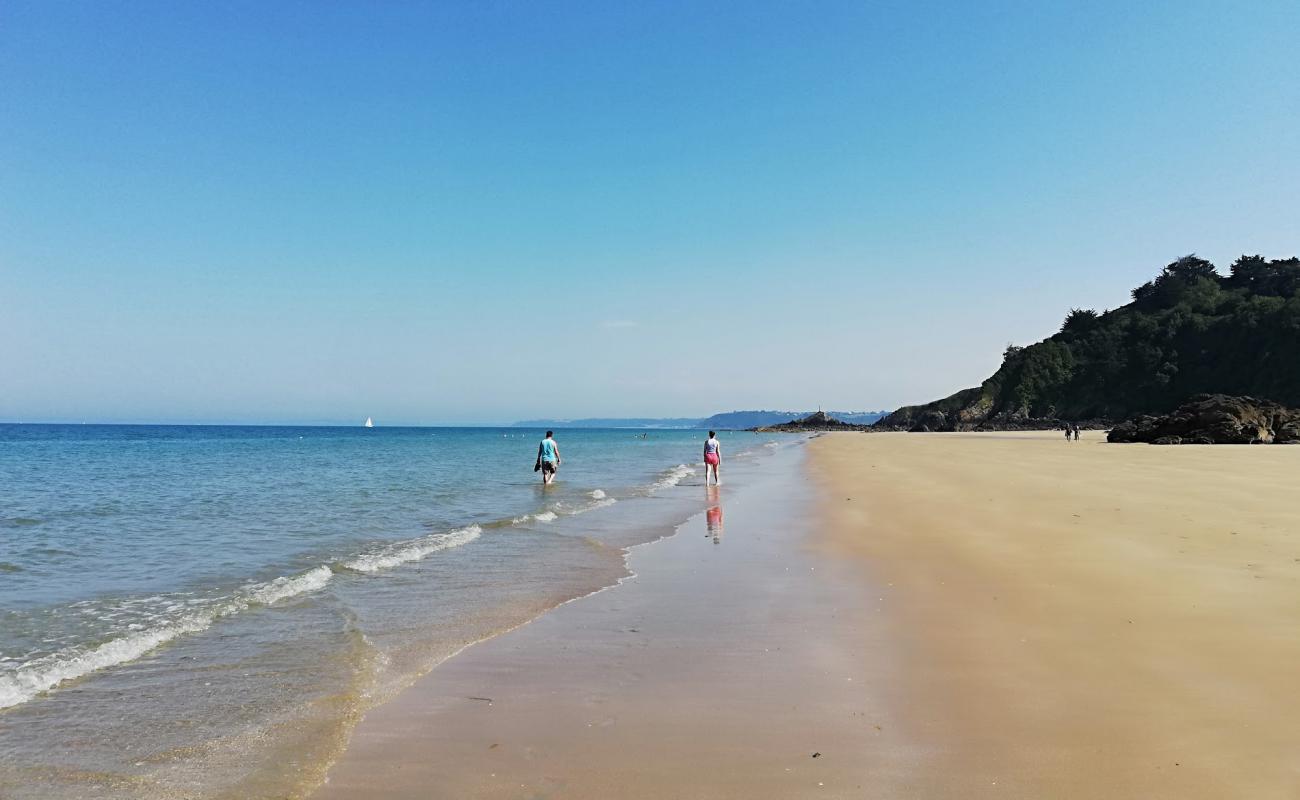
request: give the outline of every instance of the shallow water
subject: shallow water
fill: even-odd
[[[232,797],[289,795],[313,783],[341,747],[356,716],[468,644],[522,623],[556,604],[608,585],[624,575],[623,548],[662,535],[705,502],[696,462],[704,431],[559,431],[563,465],[557,485],[543,490],[532,468],[540,432],[520,429],[347,428],[9,425],[0,427],[0,749],[0,795],[7,797]],[[786,436],[723,433],[725,478],[743,481]]]

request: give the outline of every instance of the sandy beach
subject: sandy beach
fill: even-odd
[[[1300,512],[1295,505],[1300,449],[1281,447],[1159,447],[1105,444],[1099,432],[1067,445],[1058,433],[829,436],[813,443],[812,472],[830,492],[827,548],[850,556],[880,583],[906,672],[888,695],[908,735],[928,745],[925,768],[909,777],[905,797],[1139,798],[1292,798],[1300,794],[1300,688],[1294,667],[1300,657]]]
[[[634,549],[629,560],[636,579],[558,608],[531,624],[469,649],[366,717],[316,798],[555,797],[1290,798],[1300,792],[1300,693],[1294,667],[1300,657],[1300,522],[1294,503],[1300,448],[1106,446],[1095,433],[1071,444],[1054,434],[836,434],[817,438],[745,488],[723,487],[717,502],[723,521],[702,513],[669,539]]]

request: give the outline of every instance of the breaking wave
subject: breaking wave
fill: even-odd
[[[133,661],[163,644],[183,635],[203,631],[221,618],[240,613],[254,606],[268,606],[324,587],[332,577],[332,570],[326,566],[320,566],[297,575],[280,577],[268,582],[250,584],[231,596],[214,600],[201,607],[167,618],[165,612],[189,605],[173,603],[160,615],[164,618],[155,624],[109,640],[93,647],[75,647],[35,659],[6,674],[0,674],[0,709],[20,704],[67,681],[74,680],[95,671]]]
[[[341,567],[358,572],[372,573],[388,569],[407,563],[420,560],[435,552],[463,545],[473,541],[481,535],[482,529],[477,524],[446,533],[433,534],[415,540],[386,545],[342,563]]]
[[[162,645],[184,635],[201,632],[219,620],[261,606],[271,606],[324,588],[336,574],[330,565],[321,565],[297,574],[278,577],[270,581],[251,583],[228,595],[210,599],[181,601],[161,596],[146,599],[159,603],[159,610],[151,614],[153,621],[131,623],[129,632],[94,646],[75,646],[19,664],[11,669],[0,668],[0,709],[19,705],[66,682],[80,678],[96,671],[134,661]],[[466,544],[478,538],[481,532],[480,526],[474,525],[462,529],[383,546],[339,564],[338,568],[363,573],[374,573],[424,558],[432,553]]]
[[[678,485],[684,478],[697,473],[694,467],[684,464],[679,465],[667,471],[652,485],[651,490],[654,491],[665,489]]]

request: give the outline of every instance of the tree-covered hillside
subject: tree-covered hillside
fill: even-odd
[[[927,405],[902,408],[880,421],[884,427],[946,429],[1011,426],[1030,420],[1117,420],[1133,414],[1167,412],[1199,392],[1263,397],[1291,406],[1300,406],[1300,259],[1267,260],[1259,256],[1241,256],[1222,277],[1211,262],[1189,255],[1165,267],[1155,279],[1133,290],[1131,303],[1111,311],[1071,309],[1058,333],[1035,345],[1007,348],[1001,368],[981,385]]]

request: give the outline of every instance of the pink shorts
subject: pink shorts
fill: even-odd
[[[718,453],[706,453],[704,456],[704,460],[706,464],[711,465],[717,465],[721,462]]]

